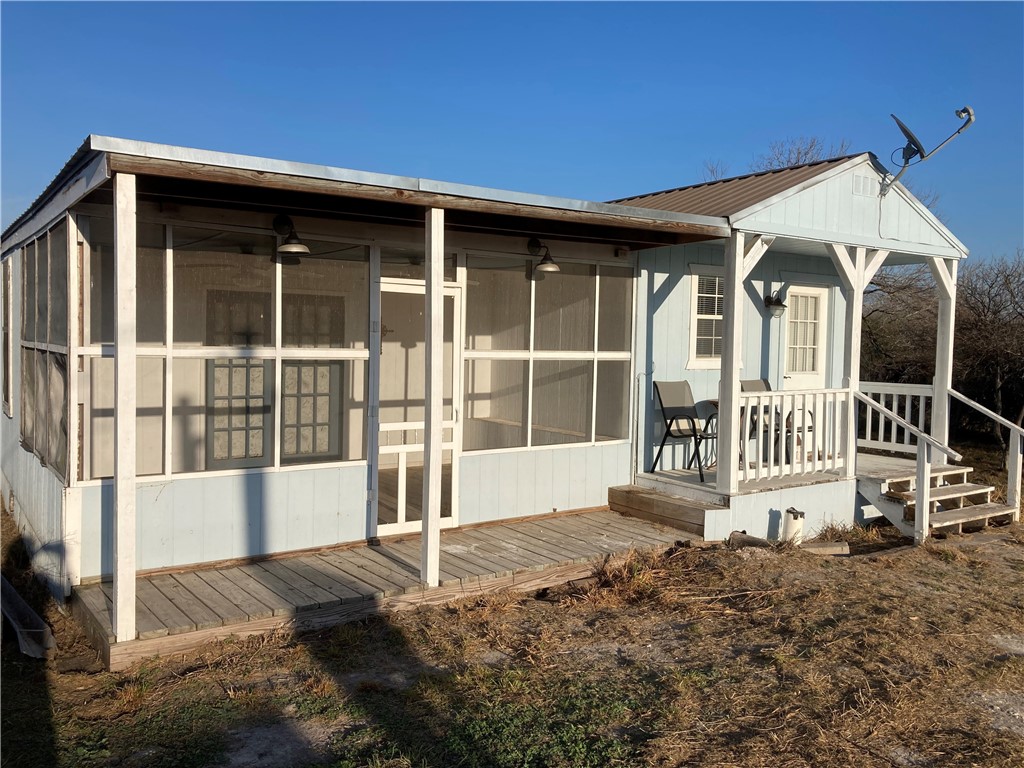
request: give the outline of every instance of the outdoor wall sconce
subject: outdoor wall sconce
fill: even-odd
[[[548,246],[542,244],[540,240],[536,238],[532,238],[528,241],[527,248],[529,253],[533,256],[543,255],[541,260],[534,269],[535,272],[548,273],[560,272],[560,267],[554,261],[550,253]]]
[[[772,318],[781,318],[787,307],[780,295],[780,291],[776,290],[772,294],[764,296],[764,303]]]
[[[300,255],[310,255],[310,249],[302,242],[297,234],[294,224],[289,216],[282,214],[274,218],[273,228],[277,234],[285,238],[279,245],[273,260],[277,263],[285,265],[296,265],[300,263]]]

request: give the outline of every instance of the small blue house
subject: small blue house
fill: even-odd
[[[886,171],[869,152],[600,204],[91,135],[2,238],[3,340],[0,463],[3,497],[30,545],[37,569],[61,596],[100,580],[112,580],[117,642],[135,638],[134,578],[147,572],[198,567],[414,533],[423,535],[422,582],[437,585],[440,530],[604,505],[657,518],[716,541],[739,529],[758,535],[781,536],[787,508],[802,510],[807,530],[883,514],[920,539],[931,527],[962,524],[937,488],[964,473],[947,441],[957,265],[968,249],[898,183],[881,196]],[[934,383],[918,386],[860,382],[862,293],[880,266],[928,263],[935,277],[939,319]],[[669,440],[657,468],[652,466],[665,427],[653,383],[686,380],[701,408],[700,468],[692,439]],[[974,520],[1019,515],[1020,456],[1006,506],[975,496]],[[915,454],[918,462],[859,455],[857,447]]]

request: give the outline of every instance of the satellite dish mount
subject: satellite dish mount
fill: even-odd
[[[907,143],[902,150],[903,165],[898,174],[890,179],[888,178],[882,183],[880,192],[881,196],[885,196],[889,190],[903,174],[907,171],[915,157],[920,159],[914,165],[924,161],[936,153],[971,125],[975,120],[975,114],[969,105],[955,111],[955,116],[965,122],[943,142],[930,152],[926,151],[923,145],[910,129],[895,115],[890,114],[907,140]]]

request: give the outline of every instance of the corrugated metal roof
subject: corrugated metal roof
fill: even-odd
[[[861,153],[774,170],[764,171],[727,179],[719,180],[610,201],[617,204],[699,215],[726,217],[733,215],[824,173],[849,160],[870,154]]]

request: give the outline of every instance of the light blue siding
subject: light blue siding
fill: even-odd
[[[805,513],[804,536],[810,538],[828,524],[853,525],[857,517],[855,478],[730,497],[730,509],[708,513],[705,518],[704,538],[709,541],[725,540],[732,531],[745,531],[750,535],[772,539],[779,539],[783,516],[786,509],[793,507]]]
[[[138,569],[144,570],[275,553],[365,539],[367,535],[366,489],[368,468],[363,464],[344,467],[302,469],[279,472],[256,472],[227,476],[180,478],[164,483],[140,483],[137,490],[137,529]],[[82,486],[82,578],[91,578],[112,572],[112,487],[110,483]]]
[[[724,269],[724,243],[653,248],[639,253],[636,348],[639,392],[640,471],[649,470],[662,435],[661,418],[654,399],[653,380],[689,380],[695,399],[718,399],[721,369],[688,368],[691,334],[691,290],[694,266],[714,266]],[[780,288],[784,296],[788,288],[795,285],[825,286],[830,290],[826,350],[826,387],[842,386],[845,341],[845,302],[838,275],[830,259],[768,251],[746,280],[742,337],[742,379],[768,378],[774,389],[782,389],[785,366],[783,345],[785,317],[775,320],[764,310],[763,297]],[[668,443],[660,466],[667,469],[684,467],[688,459],[689,444]]]
[[[460,462],[460,500],[459,521],[461,525],[575,509],[606,505],[608,486],[630,483],[630,444],[618,443],[503,452],[471,453],[462,456]]]
[[[866,161],[841,173],[740,218],[734,218],[731,223],[737,228],[790,237],[860,243],[874,247],[890,248],[895,251],[924,252],[957,257],[960,245],[930,213],[924,212],[910,202],[904,189],[899,184],[884,197],[879,198],[878,191],[882,176]]]

